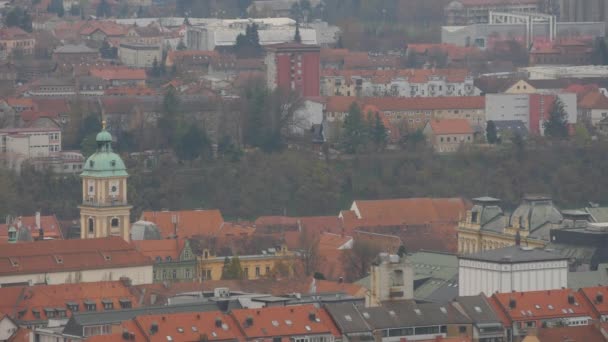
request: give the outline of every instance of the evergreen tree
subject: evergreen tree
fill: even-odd
[[[140,5],[137,11],[137,18],[142,18],[144,17],[144,13],[142,5],[141,7]]]
[[[155,77],[160,77],[161,75],[161,73],[158,61],[156,57],[155,57],[152,64],[151,71],[150,71],[152,76]]]
[[[224,267],[225,271],[222,275],[222,279],[242,279],[243,275],[243,271],[238,256],[232,256],[234,257],[230,258],[229,262],[226,266],[226,258],[224,262]]]
[[[384,148],[387,142],[388,138],[388,132],[381,119],[379,113],[375,113],[371,133],[370,135],[374,143],[378,149]],[[371,118],[367,119],[371,121]]]
[[[10,27],[18,27],[22,29],[27,32],[32,32],[32,19],[27,10],[22,9],[22,8],[18,6],[13,8],[3,17],[5,26]]]
[[[565,110],[563,102],[557,96],[554,103],[549,113],[549,118],[543,124],[544,132],[545,136],[553,138],[564,138],[568,137],[567,114]]]
[[[101,0],[97,7],[96,12],[96,16],[99,17],[110,17],[111,15],[111,8],[109,4],[106,0]]]
[[[294,41],[297,43],[301,43],[302,41],[302,40],[299,27],[299,21],[296,21],[296,28],[295,32]]]
[[[398,249],[397,254],[399,257],[403,257],[407,255],[407,250],[405,246],[404,245],[400,245]]]
[[[177,156],[180,160],[191,161],[196,159],[201,156],[209,156],[211,144],[209,139],[205,131],[200,129],[197,125],[190,125],[186,132],[177,139],[179,139],[174,147],[174,150]]]
[[[494,121],[490,120],[488,122],[487,120],[486,133],[486,138],[488,143],[491,144],[496,144],[498,141],[497,130]]]
[[[363,121],[361,110],[359,106],[355,101],[350,106],[348,114],[344,121],[342,137],[342,148],[347,153],[357,153],[366,142],[366,129],[365,124]]]

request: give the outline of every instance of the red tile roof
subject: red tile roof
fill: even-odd
[[[491,299],[494,301],[510,322],[509,327],[513,322],[520,321],[533,320],[587,316],[596,317],[591,306],[580,292],[575,292],[570,289],[559,289],[555,290],[534,291],[524,292],[502,293],[493,294]],[[510,304],[511,299],[515,301],[515,307],[511,309]],[[570,295],[575,300],[572,304],[568,301]]]
[[[82,312],[86,311],[84,301],[90,301],[96,303],[96,311],[104,311],[104,306],[101,300],[111,301],[115,310],[122,308],[119,301],[121,299],[130,301],[132,307],[137,307],[138,303],[137,298],[131,293],[129,288],[122,281],[113,281],[111,282],[102,282],[50,285],[18,286],[0,288],[0,311],[8,313],[15,319],[19,320],[28,321],[37,320],[33,313],[37,309],[40,313],[40,319],[54,318],[47,316],[44,310],[46,308],[62,308],[67,309],[67,302],[73,302],[79,305],[78,311]],[[72,311],[66,310],[67,317],[71,317]]]
[[[539,329],[536,335],[540,342],[580,342],[595,341],[599,342],[608,340],[602,333],[600,329],[594,325],[586,325],[584,326],[572,326],[548,328]]]
[[[14,107],[28,107],[35,108],[35,102],[30,98],[19,98],[11,97],[6,99],[6,101],[9,106]]]
[[[113,87],[105,90],[104,94],[108,96],[151,96],[157,94],[154,90],[147,87]]]
[[[359,218],[366,219],[375,219],[382,220],[388,223],[411,224],[423,224],[431,222],[457,222],[470,205],[462,198],[408,198],[406,199],[368,200],[357,200],[353,202],[353,206],[358,210]]]
[[[78,32],[83,36],[87,36],[91,35],[97,31],[101,31],[106,35],[112,37],[118,37],[126,35],[128,31],[128,27],[111,21],[88,21],[83,24]]]
[[[34,98],[33,101],[35,104],[37,109],[42,110],[46,112],[53,113],[54,115],[65,114],[70,113],[70,107],[68,102],[66,99],[58,98],[49,99],[47,98]]]
[[[12,244],[5,244],[0,250],[0,275],[45,273],[125,267],[148,265],[153,263],[142,254],[136,251],[134,247],[119,237],[102,238],[79,240],[76,244],[74,240],[50,240]]]
[[[331,233],[322,233],[319,237],[318,245],[320,250],[335,250],[347,248],[347,244],[353,240],[352,236],[342,235]]]
[[[50,119],[55,120],[59,118],[58,114],[56,113],[46,111],[32,110],[25,110],[20,113],[21,120],[26,124],[24,125],[28,126],[32,123],[41,118],[45,118],[45,117]]]
[[[166,342],[171,335],[173,341],[199,341],[203,334],[207,335],[208,341],[240,341],[244,340],[243,336],[237,323],[231,315],[217,311],[212,312],[175,313],[171,314],[138,316],[134,320],[136,323],[146,335],[146,340],[153,342]],[[158,330],[155,334],[151,332],[151,325],[157,324]]]
[[[199,235],[208,236],[216,236],[219,232],[224,221],[220,211],[218,210],[183,210],[181,211],[156,211],[154,212],[146,211],[142,213],[141,220],[149,221],[155,223],[158,227],[163,238],[174,235],[174,225],[171,219],[175,216],[177,220],[177,235],[181,238],[191,237]]]
[[[241,309],[232,311],[232,315],[241,327],[244,334],[247,339],[278,337],[287,337],[301,335],[309,335],[330,334],[336,337],[340,336],[338,329],[332,321],[328,313],[323,309],[316,308],[314,305],[302,305],[300,306],[276,307],[269,307],[262,309]],[[252,318],[253,322],[250,326],[246,322],[248,317]],[[311,313],[315,315],[313,320],[310,316]]]
[[[178,239],[165,239],[161,240],[142,240],[132,241],[132,242],[136,249],[144,255],[148,257],[152,260],[157,260],[157,258],[161,258],[161,260],[165,260],[169,257],[173,260],[178,260],[181,252],[184,246],[184,240]]]
[[[224,238],[239,237],[247,237],[251,236],[255,233],[256,229],[253,225],[249,224],[229,222],[224,222],[221,226],[217,236]]]
[[[608,286],[598,286],[596,287],[581,288],[579,291],[586,299],[589,304],[594,308],[596,314],[601,315],[608,315]]]
[[[578,104],[579,108],[588,109],[608,109],[608,98],[604,95],[598,91],[594,92],[590,92],[585,95],[583,95]]]
[[[33,37],[28,33],[20,28],[16,27],[8,27],[0,29],[0,40],[14,40],[33,39]]]
[[[470,124],[469,120],[465,119],[436,119],[429,122],[431,128],[434,134],[438,135],[451,134],[473,134],[474,131]]]
[[[123,67],[104,67],[103,69],[91,68],[90,71],[90,75],[100,78],[107,81],[116,80],[146,80],[147,76],[144,69],[138,69]]]
[[[44,232],[44,237],[56,239],[63,239],[63,237],[60,225],[55,215],[49,215],[45,216],[40,216],[40,224]],[[14,226],[16,227],[20,222],[21,226],[29,230],[32,237],[35,238],[39,236],[39,232],[37,226],[36,228],[35,216],[26,216],[24,217],[19,217],[15,219]],[[8,237],[8,231],[9,225],[5,224],[0,224],[0,239],[5,241]]]

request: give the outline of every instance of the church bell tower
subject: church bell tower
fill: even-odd
[[[81,239],[118,236],[129,242],[130,213],[131,207],[127,200],[127,181],[128,175],[125,165],[120,156],[112,151],[112,136],[106,129],[104,120],[102,131],[96,135],[97,151],[87,159],[81,174],[82,184],[82,203],[79,207],[80,213]]]

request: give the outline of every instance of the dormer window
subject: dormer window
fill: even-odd
[[[89,160],[91,161],[89,163],[90,167],[94,167],[94,163],[95,164],[93,160]]]
[[[44,309],[46,317],[49,318],[54,318],[55,316],[55,310],[52,308],[46,308]]]
[[[102,302],[105,311],[106,310],[113,310],[114,308],[113,301],[109,299],[103,299]]]
[[[113,159],[110,163],[111,166],[114,167],[116,166],[116,161],[114,160]]]
[[[128,309],[132,307],[131,300],[127,298],[122,298],[118,300],[122,309]]]
[[[68,302],[67,301],[66,306],[71,312],[78,312],[79,310],[79,304],[75,302]]]
[[[87,300],[84,302],[86,311],[96,311],[96,304],[95,302],[90,300]]]
[[[32,313],[34,317],[34,318],[39,319],[40,319],[41,315],[40,314],[40,310],[38,309],[32,309]]]
[[[471,222],[473,223],[477,223],[478,217],[478,212],[472,212],[471,218]]]

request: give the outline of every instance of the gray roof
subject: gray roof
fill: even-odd
[[[452,304],[444,304],[428,303],[418,304],[410,299],[404,301],[392,301],[382,302],[383,307],[363,308],[359,309],[369,325],[375,329],[383,329],[405,327],[427,326],[432,325],[455,324],[469,324],[473,321],[457,310]]]
[[[481,261],[485,261],[497,263],[520,263],[555,260],[567,260],[568,258],[552,251],[540,249],[530,248],[522,246],[511,246],[507,247],[470,254],[460,256],[460,259],[476,260]]]
[[[83,44],[75,45],[71,44],[67,44],[56,48],[53,53],[97,53],[98,51],[94,49],[90,48]]]
[[[424,300],[429,302],[438,303],[447,303],[451,302],[454,298],[458,296],[458,273],[453,278],[446,281],[441,282],[435,281],[439,284],[434,286],[432,284],[430,285],[433,291],[422,298],[420,288],[414,292],[414,296],[416,300]],[[435,280],[431,280],[426,283],[431,283]],[[425,282],[424,286],[426,286]]]
[[[510,223],[512,227],[516,222],[521,223],[522,229],[527,229],[530,233],[529,237],[539,238],[549,241],[549,231],[553,225],[561,223],[563,218],[559,210],[554,206],[550,197],[540,196],[525,196],[522,203],[516,209],[511,216]]]
[[[76,336],[82,336],[83,332],[83,327],[93,325],[117,323],[123,322],[142,315],[151,315],[177,313],[186,312],[198,312],[225,311],[222,304],[227,303],[209,302],[203,303],[202,302],[185,304],[135,308],[136,309],[116,310],[97,312],[75,313],[69,320],[64,330],[64,334]],[[233,301],[233,308],[241,308],[237,301]]]
[[[497,323],[501,323],[500,318],[496,314],[488,302],[486,296],[482,294],[474,296],[466,296],[456,297],[455,300],[458,304],[473,321],[476,324]]]
[[[585,208],[584,211],[588,212],[592,217],[593,221],[599,223],[604,222],[608,222],[608,207],[588,207],[590,208]]]
[[[161,235],[159,230],[155,223],[141,220],[134,223],[131,228],[131,240],[161,240]]]
[[[327,304],[325,307],[335,323],[343,334],[356,333],[371,332],[371,328],[367,323],[356,306],[351,303],[338,303],[336,304]]]

